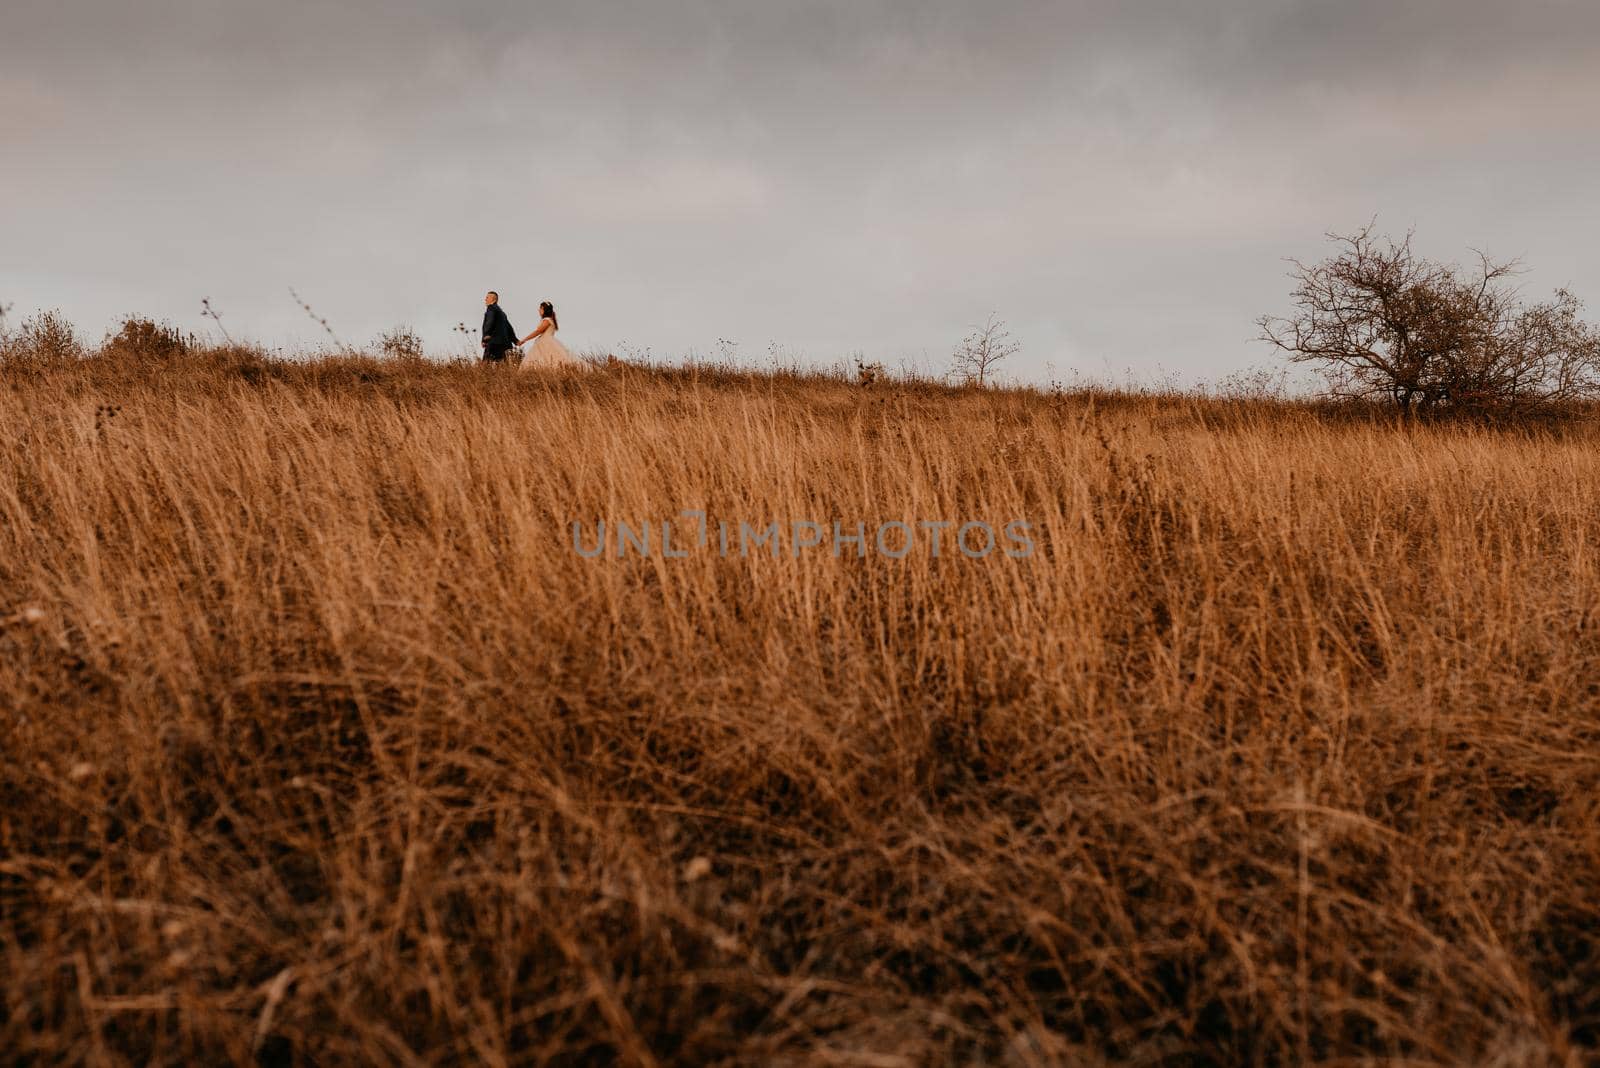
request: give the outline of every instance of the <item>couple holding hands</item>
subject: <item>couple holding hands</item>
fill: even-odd
[[[540,322],[533,332],[519,339],[499,301],[497,292],[489,291],[484,299],[486,307],[482,328],[482,360],[486,363],[500,363],[506,360],[511,350],[533,341],[532,347],[519,361],[522,370],[536,369],[575,368],[583,366],[557,337],[558,323],[553,305],[548,301],[540,303]]]

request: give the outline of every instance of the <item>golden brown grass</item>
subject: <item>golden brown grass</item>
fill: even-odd
[[[1580,1064],[1600,1045],[1600,566],[1600,455],[1591,436],[1394,428],[1293,407],[1165,398],[1062,396],[618,367],[574,380],[361,359],[278,365],[239,350],[140,358],[112,351],[96,359],[0,365],[0,1051],[12,1062],[128,1063],[1253,1064],[1392,1058],[1415,1063]],[[568,522],[668,520],[687,507],[730,521],[1030,520],[1034,558],[784,556],[578,559]]]

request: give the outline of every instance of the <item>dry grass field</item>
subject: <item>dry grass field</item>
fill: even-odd
[[[1600,1041],[1600,437],[1583,426],[1536,432],[1390,425],[1295,404],[1154,396],[955,390],[925,384],[617,366],[574,378],[352,357],[280,364],[240,349],[145,357],[112,348],[92,358],[0,362],[0,1061],[80,1064],[997,1064],[1593,1064]],[[719,553],[716,523],[822,522],[1029,522],[1032,556],[932,554],[922,533],[904,558],[817,549]],[[691,508],[710,517],[710,545],[587,559],[574,550],[571,521],[659,525]]]

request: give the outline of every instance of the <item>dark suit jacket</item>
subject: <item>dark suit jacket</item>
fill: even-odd
[[[506,314],[498,303],[486,306],[482,327],[482,336],[485,342],[484,348],[490,350],[501,350],[508,349],[516,343],[516,334]]]

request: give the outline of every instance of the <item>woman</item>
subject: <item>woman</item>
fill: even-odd
[[[536,329],[518,342],[519,347],[533,340],[532,348],[527,353],[521,363],[522,370],[539,369],[578,368],[583,366],[557,337],[558,323],[553,306],[548,300],[540,304],[541,319]]]

